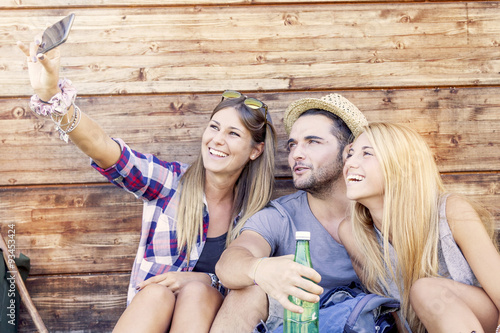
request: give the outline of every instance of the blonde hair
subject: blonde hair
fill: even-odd
[[[234,198],[231,215],[231,221],[226,241],[226,245],[236,238],[246,220],[266,205],[271,198],[274,186],[274,169],[276,138],[276,133],[269,115],[262,109],[254,109],[247,107],[244,103],[245,97],[225,99],[218,104],[212,113],[210,119],[219,111],[225,108],[231,107],[237,110],[240,118],[244,125],[251,133],[253,145],[264,142],[264,149],[262,154],[254,160],[248,162],[241,173],[234,187]],[[190,166],[181,179],[181,193],[177,216],[177,232],[178,252],[185,248],[188,262],[192,248],[203,235],[203,225],[205,170],[201,153],[194,163]],[[236,225],[232,223],[239,215],[238,221]]]
[[[390,280],[395,281],[401,296],[402,312],[414,332],[426,332],[410,305],[409,292],[414,282],[423,277],[438,276],[439,205],[445,190],[440,174],[430,149],[422,137],[414,130],[406,126],[387,123],[371,123],[365,127],[365,133],[372,146],[383,171],[384,181],[384,206],[382,220],[382,246],[378,243],[370,213],[366,207],[358,203],[353,203],[352,210],[353,233],[360,249],[366,258],[362,280],[369,291],[388,296]],[[493,220],[488,216],[486,209],[476,209],[493,240],[494,232]],[[397,265],[391,260],[389,252],[389,240],[394,248]]]

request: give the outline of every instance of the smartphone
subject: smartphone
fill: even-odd
[[[67,39],[74,20],[75,15],[72,13],[58,22],[47,28],[44,32],[42,36],[42,40],[37,52],[37,54],[41,53],[43,54],[51,50],[65,42]]]

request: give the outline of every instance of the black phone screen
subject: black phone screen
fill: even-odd
[[[37,52],[37,53],[45,53],[54,48],[60,45],[65,42],[69,34],[74,18],[74,14],[70,14],[58,22],[47,28],[44,32],[42,36],[42,42]]]

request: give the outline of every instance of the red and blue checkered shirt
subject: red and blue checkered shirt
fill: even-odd
[[[92,166],[108,179],[112,183],[126,190],[144,201],[141,235],[137,254],[133,265],[127,299],[128,304],[136,294],[136,286],[143,281],[153,276],[170,271],[192,271],[198,260],[205,243],[208,227],[208,210],[205,202],[203,217],[203,236],[192,249],[188,263],[185,250],[178,251],[176,232],[177,227],[176,214],[180,196],[178,189],[181,177],[188,168],[187,164],[176,162],[165,162],[150,154],[142,154],[130,149],[121,139],[115,139],[121,147],[122,151],[120,158],[116,164],[106,169],[101,168],[92,161]]]

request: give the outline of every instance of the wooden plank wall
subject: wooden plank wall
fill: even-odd
[[[15,224],[17,253],[22,252],[31,257],[32,269],[27,286],[50,332],[109,332],[124,308],[129,273],[139,238],[141,203],[105,182],[89,165],[89,160],[72,145],[60,141],[52,125],[33,116],[26,105],[31,94],[24,57],[14,44],[18,40],[29,41],[34,33],[71,12],[77,15],[69,40],[62,48],[62,74],[73,81],[79,92],[78,103],[82,110],[98,121],[110,135],[122,138],[139,151],[156,153],[161,159],[191,162],[198,152],[201,133],[211,110],[218,102],[223,89],[235,89],[260,98],[268,104],[279,133],[280,147],[284,147],[285,135],[281,122],[285,108],[291,101],[304,97],[320,97],[331,92],[342,93],[362,110],[370,121],[382,120],[409,124],[424,136],[434,151],[445,181],[451,190],[461,192],[485,204],[500,221],[500,1],[392,1],[220,0],[74,0],[1,0],[0,5],[0,220],[2,234],[6,236],[9,224]],[[280,149],[277,160],[277,196],[293,191],[284,149]],[[37,331],[23,307],[20,332]]]

